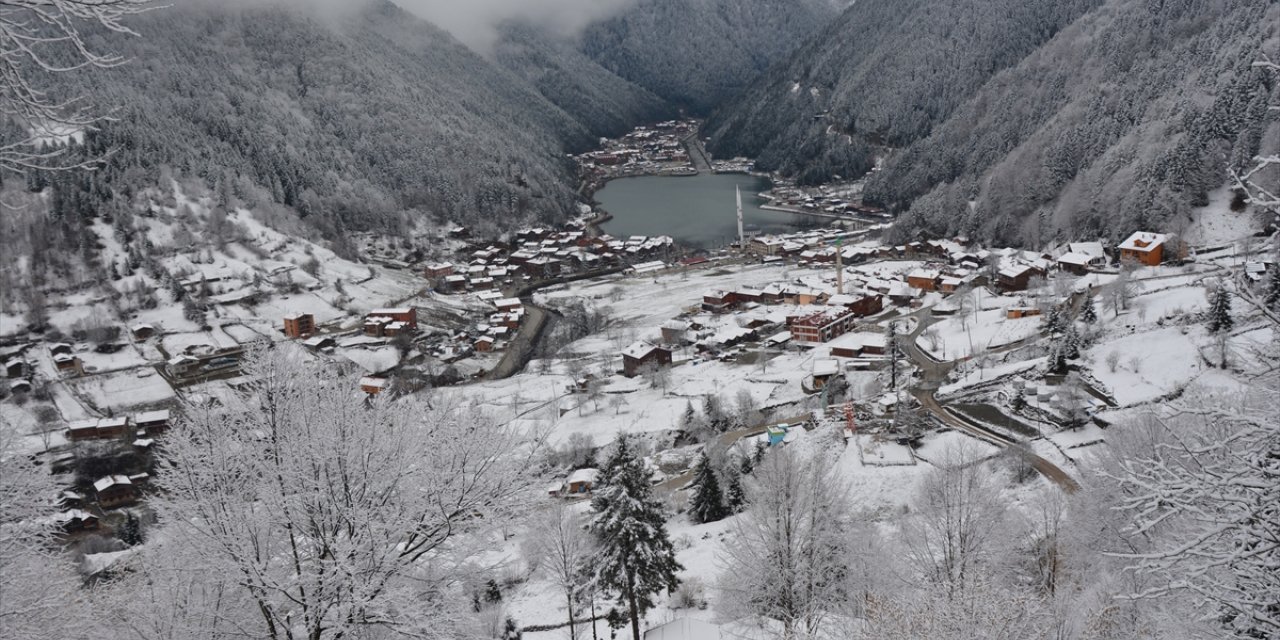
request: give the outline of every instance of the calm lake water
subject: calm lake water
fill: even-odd
[[[594,195],[602,210],[612,213],[613,219],[604,224],[604,231],[616,237],[669,235],[685,244],[704,247],[722,245],[737,239],[735,185],[741,188],[744,214],[744,225],[749,235],[753,230],[763,233],[773,233],[794,230],[792,214],[762,210],[757,205],[763,202],[756,194],[769,188],[771,183],[767,179],[743,174],[700,174],[696,176],[645,176],[611,180]]]

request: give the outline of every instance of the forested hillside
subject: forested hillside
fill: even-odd
[[[386,2],[374,2],[337,21],[323,21],[302,9],[189,2],[139,16],[131,24],[140,37],[101,34],[105,47],[129,58],[128,64],[97,73],[64,74],[55,78],[65,93],[84,92],[97,102],[115,107],[114,119],[86,137],[90,154],[114,148],[106,169],[82,183],[97,185],[68,200],[89,202],[153,183],[163,167],[243,192],[253,185],[269,191],[272,200],[291,206],[332,238],[345,229],[394,228],[400,213],[492,225],[513,219],[561,215],[573,206],[573,175],[564,152],[584,148],[597,136],[648,116],[658,107],[656,99],[603,72],[591,73],[577,65],[536,78],[530,60],[517,76],[474,53],[446,33]],[[68,181],[60,187],[69,190],[82,181]]]
[[[834,174],[855,175],[867,170],[872,143],[897,148],[868,183],[866,197],[904,214],[902,229],[975,234],[996,240],[1040,244],[1057,237],[1117,236],[1141,226],[1178,230],[1191,206],[1204,203],[1208,191],[1225,183],[1227,165],[1253,155],[1263,141],[1270,79],[1250,65],[1265,50],[1275,52],[1280,9],[1265,0],[994,2],[971,0],[919,0],[899,3],[858,3],[787,62],[769,71],[758,89],[748,90],[714,116],[709,126],[716,155],[759,155],[762,168],[776,168],[807,181],[824,181]]]
[[[596,135],[605,136],[619,135],[638,123],[655,121],[671,115],[672,110],[667,103],[649,91],[621,78],[606,70],[579,51],[570,40],[547,34],[538,28],[511,22],[502,31],[502,37],[495,43],[493,55],[498,64],[523,79],[552,103],[571,115]]]
[[[759,73],[785,57],[815,33],[837,11],[829,0],[641,0],[622,14],[591,26],[582,37],[581,49],[603,67],[651,91],[673,104],[703,114],[750,85]]]

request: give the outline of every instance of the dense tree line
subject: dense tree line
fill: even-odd
[[[1196,0],[1156,3],[1129,1],[1101,6],[1097,1],[1013,3],[960,0],[923,0],[912,3],[856,3],[829,29],[768,74],[763,91],[742,96],[712,119],[713,149],[718,155],[759,155],[762,168],[783,170],[805,179],[861,174],[873,145],[892,147],[883,170],[870,177],[865,198],[904,215],[901,231],[967,235],[1037,246],[1061,237],[1120,236],[1138,228],[1181,229],[1191,207],[1205,204],[1209,191],[1226,183],[1226,169],[1254,155],[1268,138],[1267,98],[1275,91],[1275,81],[1251,66],[1264,46],[1265,26],[1280,19],[1274,4],[1258,0]]]
[[[620,15],[591,26],[582,37],[581,50],[606,69],[649,90],[674,105],[696,114],[706,113],[752,84],[758,74],[793,51],[836,11],[828,0],[641,0]]]

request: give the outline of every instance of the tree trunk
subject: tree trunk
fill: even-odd
[[[577,640],[573,607],[572,590],[566,593],[566,597],[568,608],[568,618],[570,634],[570,640]]]
[[[627,572],[627,595],[633,632],[633,640],[641,640],[641,633],[639,624],[638,609],[634,591],[635,587],[629,566]]]

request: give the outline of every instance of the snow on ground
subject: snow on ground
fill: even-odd
[[[1124,336],[1095,346],[1090,350],[1096,363],[1092,373],[1122,406],[1151,401],[1178,391],[1204,372],[1207,368],[1201,360],[1197,343],[1191,338],[1203,332],[1199,327],[1189,328],[1171,327]],[[1120,362],[1115,371],[1103,363],[1110,353],[1119,353]]]
[[[1004,346],[1035,335],[1040,329],[1042,317],[1027,317],[1007,320],[1005,309],[999,308],[969,314],[965,317],[949,317],[930,326],[917,340],[917,345],[938,360],[956,360]],[[1003,298],[1012,306],[1016,301],[1012,298]],[[929,334],[936,334],[936,341]]]
[[[1193,223],[1183,235],[1186,241],[1193,245],[1213,245],[1234,242],[1250,235],[1258,228],[1257,222],[1251,215],[1230,210],[1230,205],[1234,195],[1228,187],[1224,186],[1209,192],[1209,205],[1192,210]]]
[[[155,404],[171,400],[175,397],[175,393],[164,378],[150,368],[141,368],[136,370],[112,374],[91,376],[70,380],[66,383],[90,399],[93,405],[104,411],[109,408],[118,414],[123,409],[139,406]]]

